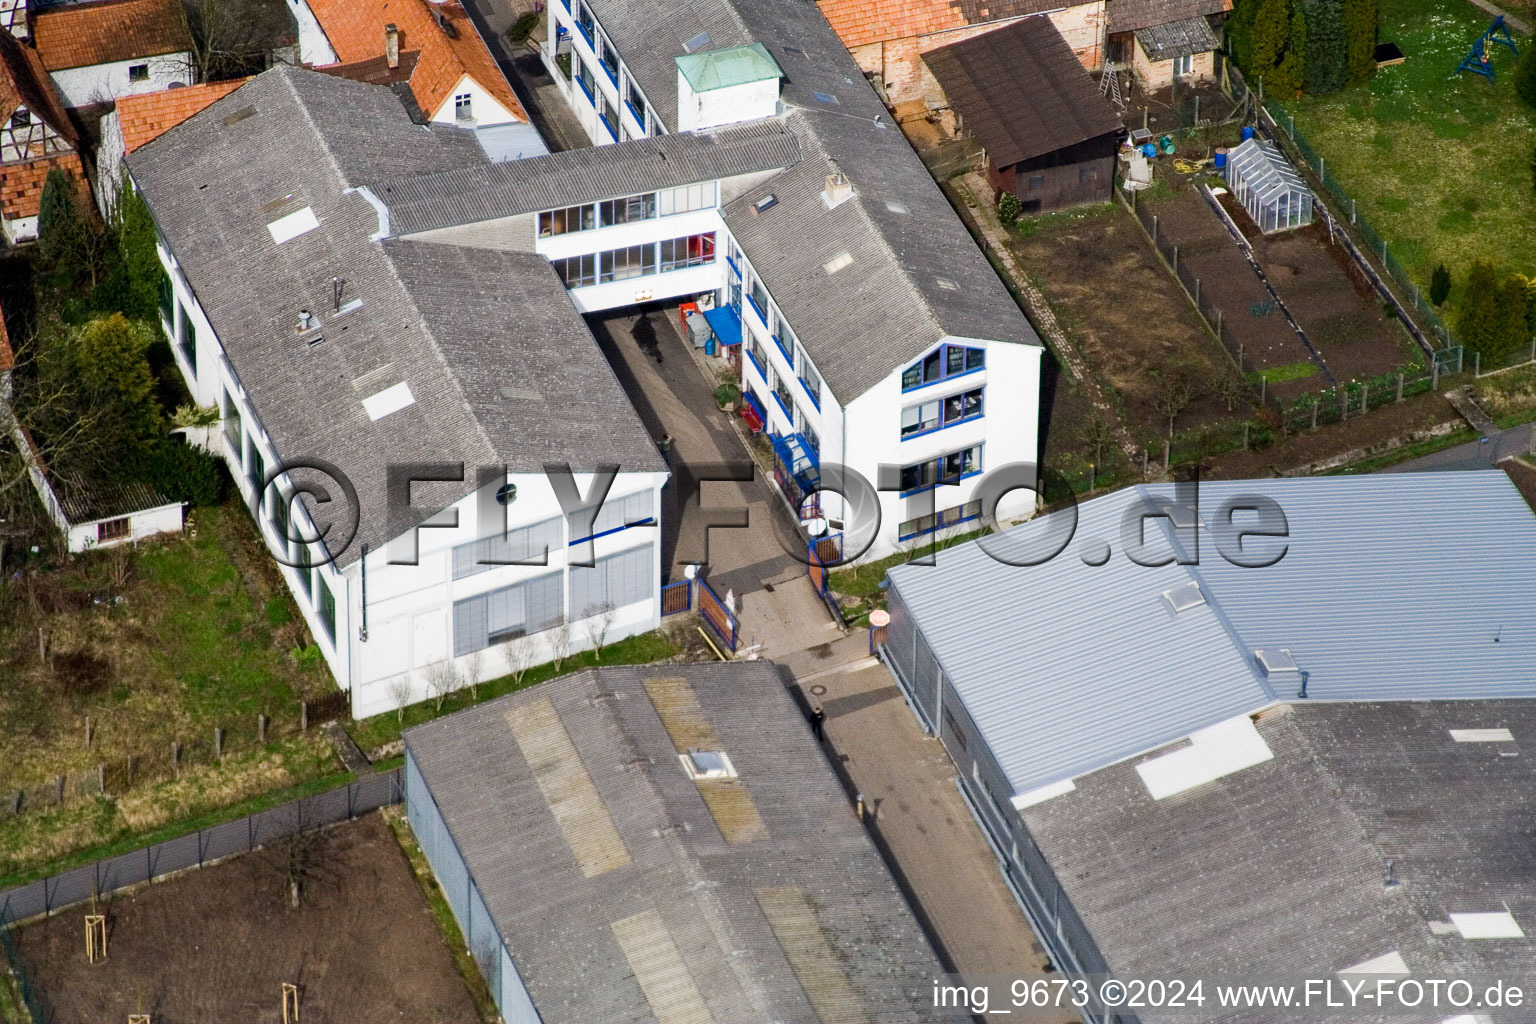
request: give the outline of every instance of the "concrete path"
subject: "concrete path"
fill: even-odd
[[[1494,430],[1481,439],[1384,468],[1381,472],[1452,471],[1496,468],[1502,459],[1536,452],[1536,422],[1501,431]]]

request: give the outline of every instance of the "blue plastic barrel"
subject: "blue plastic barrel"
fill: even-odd
[[[713,336],[706,341],[706,354],[710,356],[715,355],[716,347],[716,341]]]
[[[1157,150],[1154,144],[1149,142],[1142,145],[1142,149],[1143,155],[1150,159],[1155,159],[1157,156]]]
[[[1227,149],[1224,147],[1218,147],[1214,150],[1213,157],[1213,165],[1215,169],[1220,170],[1225,168],[1227,163]]]
[[[1253,137],[1255,132],[1254,127],[1250,125],[1244,125],[1241,130],[1241,137],[1242,141],[1247,141]]]

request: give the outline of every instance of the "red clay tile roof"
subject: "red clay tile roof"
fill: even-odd
[[[52,71],[168,54],[191,49],[191,41],[182,17],[179,0],[105,0],[101,2],[68,5],[38,12],[33,16],[32,29],[34,43],[46,69]]]
[[[818,0],[822,13],[849,49],[877,42],[912,38],[986,22],[1012,18],[1073,5],[1073,0]]]
[[[121,97],[116,104],[125,153],[130,153],[174,127],[244,84],[244,78]]]
[[[400,51],[419,51],[416,67],[409,84],[419,106],[430,118],[448,100],[464,75],[471,77],[514,116],[525,121],[527,116],[500,68],[461,5],[453,2],[430,6],[423,0],[309,0],[309,5],[336,53],[340,64],[357,64],[385,54],[385,25],[394,24],[398,29]],[[441,14],[453,35],[436,25],[434,11]]]
[[[84,172],[78,154],[71,152],[25,162],[0,165],[0,214],[7,219],[13,219],[37,216],[40,211],[40,202],[45,180],[50,169],[58,167],[73,175],[84,193]]]
[[[8,31],[0,30],[0,126],[7,122],[18,106],[25,106],[30,113],[44,121],[72,145],[76,145],[76,133],[36,52],[31,48],[17,41]]]

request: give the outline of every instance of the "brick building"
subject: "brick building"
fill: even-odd
[[[42,191],[49,171],[58,167],[84,182],[84,173],[79,154],[77,134],[49,80],[48,74],[35,50],[17,41],[8,31],[0,30],[0,231],[9,244],[33,240],[37,235]]]

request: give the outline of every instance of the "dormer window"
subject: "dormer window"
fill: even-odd
[[[933,350],[921,360],[904,370],[902,376],[902,390],[907,391],[963,374],[985,369],[985,349],[966,346],[946,345]]]

